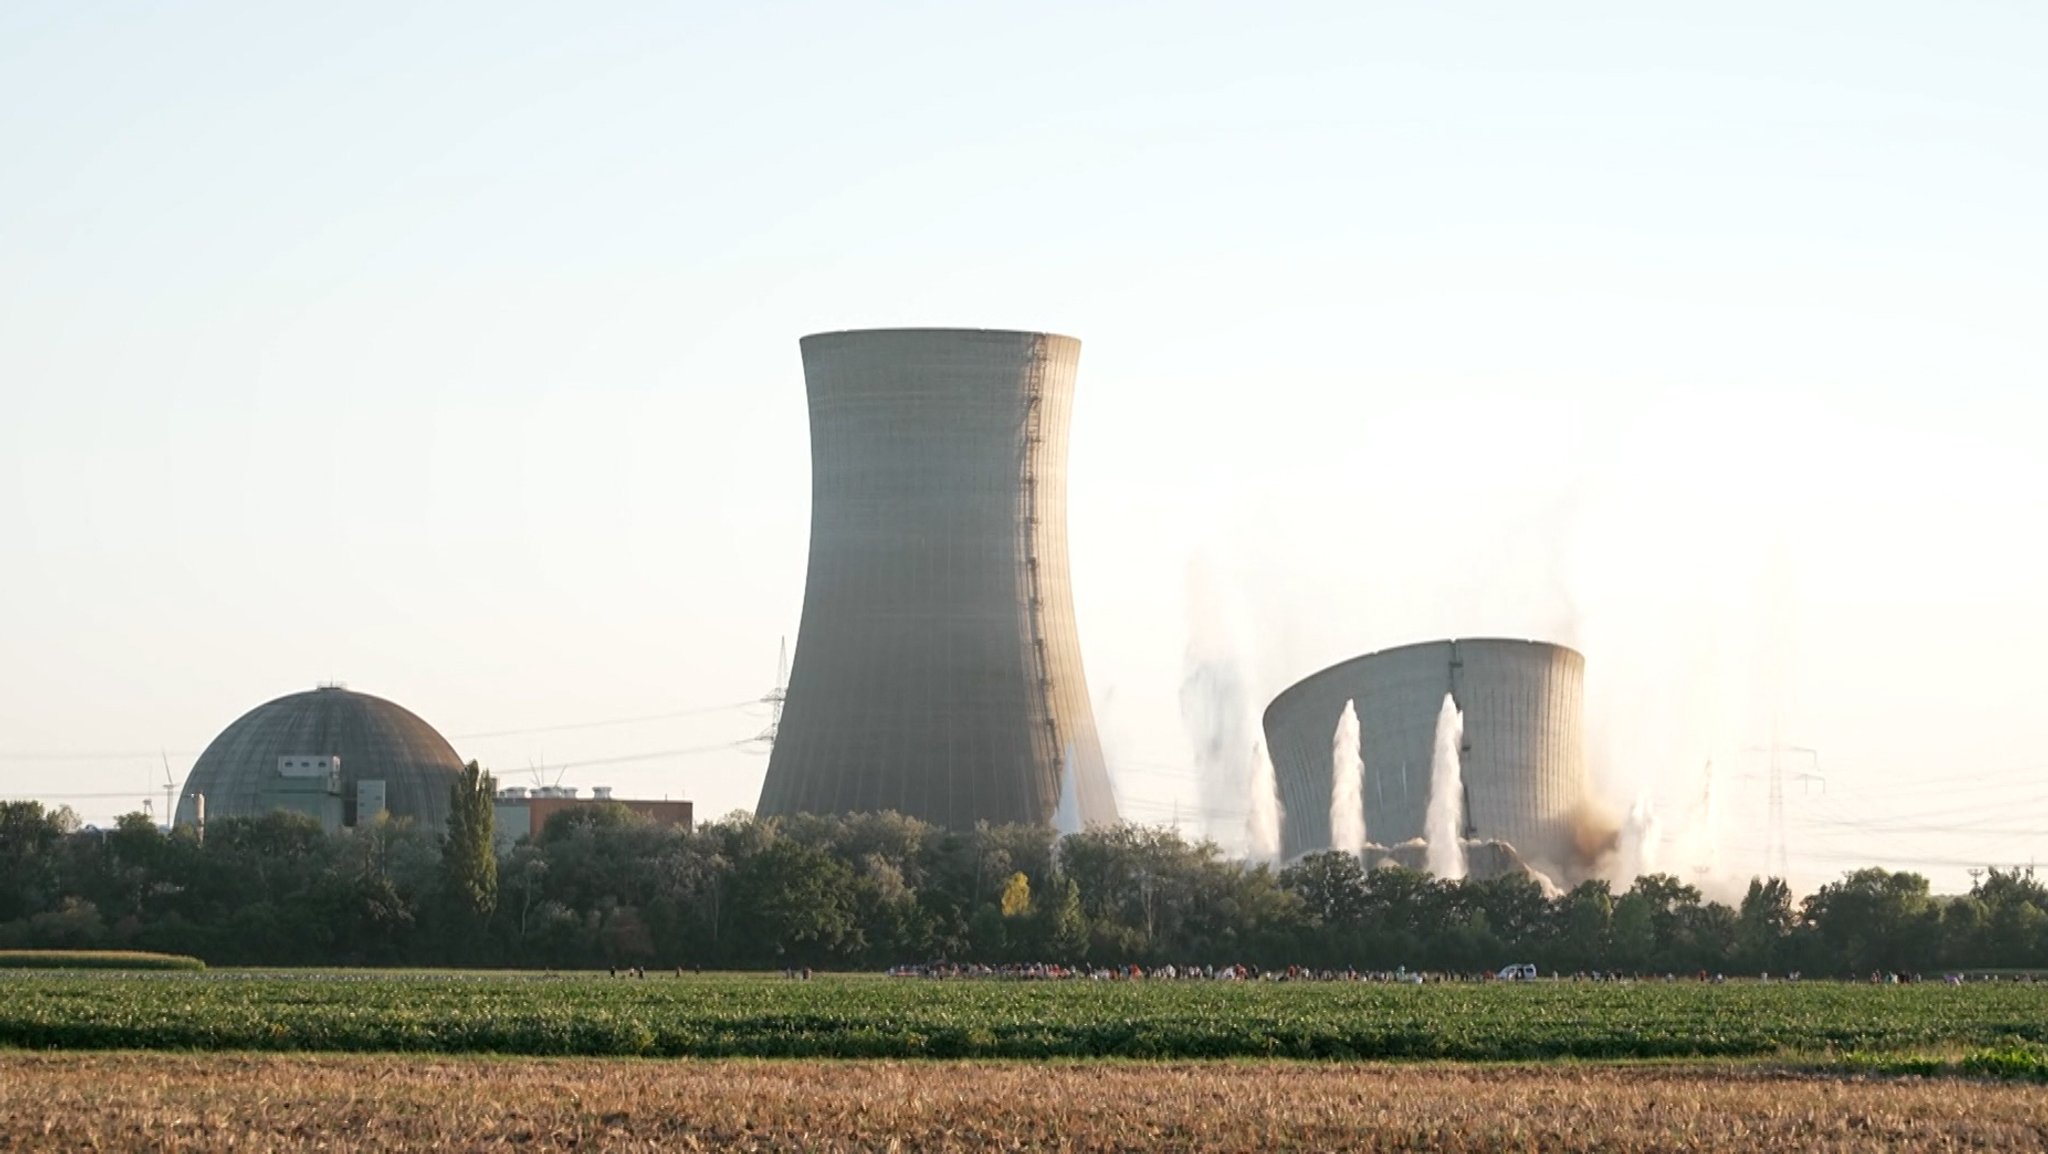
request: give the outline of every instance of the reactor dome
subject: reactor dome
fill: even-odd
[[[176,821],[182,825],[198,819],[196,798],[204,796],[204,819],[258,815],[282,808],[315,817],[329,830],[371,822],[381,810],[432,829],[446,824],[451,790],[464,765],[447,740],[418,716],[392,702],[334,685],[285,696],[256,707],[227,727],[202,752],[188,777],[177,806]]]

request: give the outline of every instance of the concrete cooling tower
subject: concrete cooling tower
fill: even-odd
[[[1282,692],[1265,711],[1264,728],[1286,810],[1281,843],[1286,858],[1331,847],[1332,738],[1345,701],[1355,701],[1361,731],[1367,835],[1372,842],[1389,847],[1424,836],[1437,720],[1445,694],[1452,694],[1464,716],[1463,771],[1467,838],[1506,841],[1530,864],[1556,879],[1579,873],[1574,824],[1591,794],[1584,747],[1583,656],[1568,648],[1535,641],[1480,639],[1422,643],[1361,656],[1316,673]]]
[[[1072,758],[1081,818],[1087,824],[1113,823],[1116,812],[1087,693],[1069,580],[1065,507],[1068,431],[1080,346],[1075,338],[1028,332],[923,329],[840,332],[804,337],[801,344],[810,415],[813,487],[809,564],[800,628],[784,709],[758,808],[761,816],[893,810],[957,830],[978,823],[1049,822],[1057,809],[1064,761]]]

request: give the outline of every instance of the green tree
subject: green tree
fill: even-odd
[[[992,904],[985,904],[974,913],[969,923],[969,943],[973,960],[990,963],[1010,961],[1011,938],[1010,929],[998,906]]]
[[[472,760],[450,789],[450,814],[443,847],[443,864],[448,892],[459,910],[477,920],[487,919],[496,909],[498,888],[497,865],[494,843],[494,813],[495,783],[492,775]]]
[[[1708,959],[1702,957],[1697,931],[1701,923],[1701,894],[1697,888],[1680,882],[1673,875],[1653,873],[1639,876],[1615,909],[1614,933],[1617,950],[1623,946],[1625,929],[1628,943],[1624,959],[1630,966],[1674,972],[1703,968]],[[1640,921],[1646,915],[1650,930],[1650,947],[1646,955],[1642,948]],[[1626,928],[1623,901],[1628,903]]]
[[[77,828],[77,819],[66,807],[47,812],[38,801],[0,802],[0,922],[26,917],[56,906],[63,885],[57,853],[61,840]]]
[[[1555,968],[1867,974],[1873,969],[2036,967],[2048,960],[2048,889],[2028,871],[1993,871],[1968,894],[1937,899],[1918,875],[1858,870],[1797,906],[1782,879],[1758,879],[1735,910],[1666,875],[1644,876],[1624,895],[1594,881],[1551,899],[1524,877],[1446,883],[1399,867],[1365,871],[1356,857],[1314,854],[1282,870],[1228,860],[1213,844],[1136,826],[1096,829],[1064,839],[1055,863],[1050,830],[1030,825],[947,831],[893,813],[758,820],[741,813],[685,831],[646,820],[617,805],[587,805],[559,814],[502,862],[476,851],[465,873],[456,850],[489,845],[490,777],[472,764],[445,832],[389,819],[338,834],[289,811],[215,820],[203,844],[186,829],[167,835],[142,815],[127,815],[108,830],[81,830],[72,814],[31,803],[0,803],[0,945],[115,945],[196,954],[217,965],[414,965],[490,959],[526,966],[651,962],[748,967],[806,964],[876,967],[916,959],[1140,962],[1215,960],[1383,969],[1495,966],[1513,959]]]
[[[929,923],[905,879],[901,868],[882,854],[873,852],[862,855],[855,883],[856,921],[864,928],[866,951],[862,958],[869,964],[879,966],[926,957],[929,946]]]
[[[1687,908],[1682,919],[1682,936],[1691,952],[1687,965],[1717,973],[1725,972],[1730,958],[1734,955],[1739,929],[1737,912],[1728,906],[1715,901]]]
[[[776,836],[739,864],[732,880],[731,900],[735,929],[740,936],[748,959],[757,965],[772,960],[779,964],[822,965],[845,952],[858,951],[864,940],[854,916],[856,879],[851,869],[822,850]]]
[[[1648,969],[1656,958],[1658,943],[1656,912],[1653,900],[1634,888],[1614,902],[1611,921],[1611,956],[1619,966],[1632,970]]]
[[[1554,962],[1558,968],[1584,970],[1604,969],[1608,964],[1612,926],[1615,909],[1610,884],[1603,880],[1588,880],[1577,885],[1556,901]]]
[[[1049,961],[1065,965],[1075,964],[1083,959],[1089,944],[1089,930],[1082,908],[1078,886],[1071,878],[1061,877],[1055,885],[1052,898],[1040,910],[1045,923],[1043,938]]]
[[[1296,902],[1307,930],[1297,956],[1284,959],[1318,965],[1334,965],[1362,961],[1372,964],[1385,960],[1375,951],[1364,947],[1364,940],[1377,908],[1370,900],[1371,889],[1366,870],[1357,856],[1343,851],[1321,851],[1304,856],[1278,873],[1277,884]],[[1383,943],[1387,936],[1382,925],[1379,937]]]
[[[1423,873],[1397,866],[1382,866],[1367,873],[1364,884],[1364,916],[1366,925],[1361,956],[1372,968],[1389,969],[1401,966],[1424,969],[1436,963],[1436,950],[1445,929],[1464,914],[1458,907],[1456,886]]]
[[[1306,855],[1293,864],[1284,867],[1279,876],[1279,885],[1298,896],[1312,925],[1333,929],[1355,929],[1366,917],[1366,871],[1356,855],[1340,851],[1321,851]]]
[[[2048,963],[2048,890],[2035,877],[2033,870],[2002,870],[1994,868],[1973,887],[1970,897],[1982,905],[1985,916],[1982,942],[1974,952],[1982,957],[1976,965],[2015,968],[2036,968]]]
[[[1753,878],[1738,910],[1733,959],[1736,969],[1747,972],[1764,973],[1788,969],[1785,959],[1786,947],[1796,925],[1790,886],[1782,879],[1773,877],[1768,879]]]
[[[1517,950],[1520,955],[1526,955],[1540,943],[1550,924],[1551,903],[1536,880],[1524,874],[1508,874],[1498,878],[1467,881],[1464,887],[1472,904],[1485,913],[1485,922],[1504,948]],[[1530,960],[1525,956],[1518,956],[1517,960]]]
[[[1803,918],[1817,939],[1823,966],[1855,977],[1871,971],[1911,971],[1933,966],[1938,962],[1941,936],[1940,909],[1930,898],[1928,879],[1916,874],[1871,867],[1850,872],[1841,881],[1822,887],[1803,902]]]

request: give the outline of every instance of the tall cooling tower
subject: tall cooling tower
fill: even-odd
[[[1558,879],[1577,873],[1575,823],[1590,795],[1584,744],[1582,655],[1568,648],[1535,641],[1480,639],[1415,644],[1362,656],[1314,674],[1279,694],[1264,714],[1264,727],[1286,811],[1282,842],[1285,857],[1329,848],[1333,734],[1345,701],[1354,700],[1360,722],[1367,832],[1371,842],[1389,846],[1424,836],[1437,719],[1446,693],[1454,697],[1464,715],[1463,776],[1467,837],[1508,841],[1528,863]]]
[[[1080,345],[1074,338],[1037,333],[975,330],[880,330],[818,334],[800,341],[810,408],[813,490],[809,566],[799,635],[783,714],[757,810],[761,815],[894,810],[958,830],[978,823],[1048,822],[1058,805],[1064,758],[1073,758],[1082,821],[1111,824],[1117,817],[1085,683],[1069,580],[1065,503],[1068,430]]]

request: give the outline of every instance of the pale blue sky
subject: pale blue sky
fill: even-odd
[[[809,493],[798,335],[877,324],[1052,328],[1084,340],[1071,481],[1075,576],[1089,676],[1126,808],[1237,840],[1242,805],[1191,778],[1177,695],[1192,631],[1241,653],[1259,700],[1327,661],[1451,633],[1551,636],[1587,649],[1602,777],[1620,805],[1645,788],[1676,842],[1704,760],[1723,766],[1723,870],[1759,865],[1762,786],[1741,751],[1769,734],[1821,749],[1828,793],[1793,797],[1794,870],[1811,882],[1861,860],[1920,866],[1956,887],[1963,862],[2048,856],[2048,572],[2044,381],[2048,381],[2048,10],[2027,3],[1276,5],[175,5],[12,2],[0,21],[0,795],[67,793],[89,818],[135,808],[161,746],[178,769],[241,710],[330,677],[405,703],[451,736],[665,713],[757,698],[800,611]],[[764,718],[734,709],[683,719],[455,741],[498,770],[715,745],[758,731]],[[708,814],[753,803],[765,758],[725,751],[571,769],[569,781],[693,797]],[[1216,590],[1191,628],[1190,582]]]

